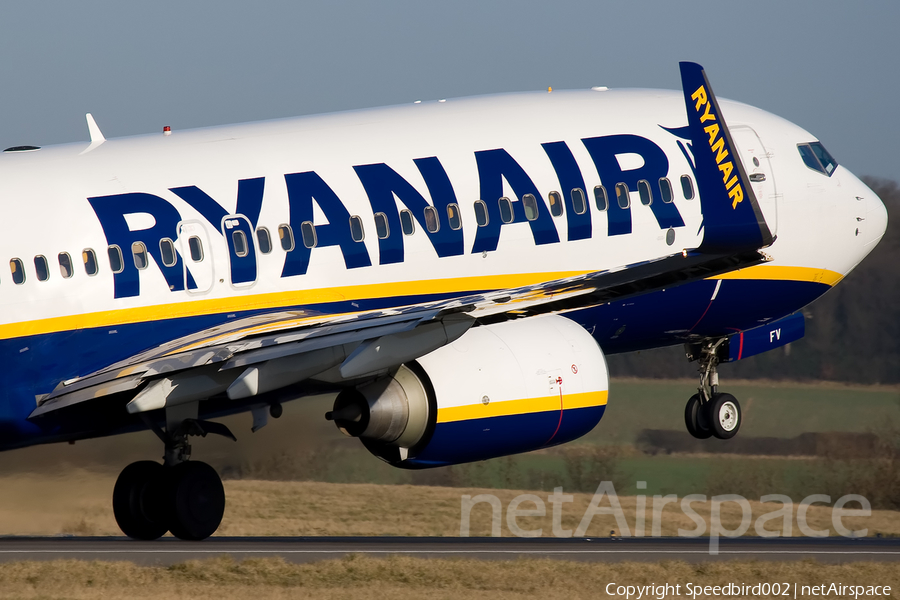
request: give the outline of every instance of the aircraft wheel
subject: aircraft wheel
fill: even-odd
[[[206,463],[196,461],[182,462],[168,470],[168,496],[167,501],[169,512],[168,517],[169,529],[173,535],[183,540],[202,540],[212,535],[217,529],[224,515],[225,503],[225,494],[221,480],[215,470]]]
[[[162,465],[152,461],[140,461],[128,465],[119,475],[113,491],[113,510],[116,521],[123,533],[132,538],[142,540],[156,540],[168,531],[161,508],[165,473]]]
[[[740,406],[737,400],[733,395],[726,393],[720,393],[713,396],[708,407],[708,415],[712,430],[713,435],[720,439],[729,439],[735,436],[739,430],[741,425],[741,411]]]
[[[698,439],[708,439],[713,433],[709,425],[709,420],[705,408],[702,403],[699,394],[694,394],[688,401],[685,410],[685,422],[688,432],[694,437]]]

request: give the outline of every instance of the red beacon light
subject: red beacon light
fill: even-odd
[[[171,135],[172,131],[170,126],[164,126],[163,129],[163,134],[164,136],[168,136]]]

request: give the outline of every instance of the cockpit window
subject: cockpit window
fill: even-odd
[[[798,144],[798,150],[806,166],[813,170],[817,171],[830,177],[838,165],[837,161],[832,157],[820,142],[812,142],[804,144]]]
[[[821,143],[815,142],[810,144],[810,146],[829,176],[832,174],[837,166],[837,162],[824,147]]]

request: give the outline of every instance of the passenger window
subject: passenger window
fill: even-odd
[[[146,269],[148,265],[148,259],[146,247],[142,242],[134,242],[131,248],[135,267],[141,270]]]
[[[235,253],[239,257],[246,257],[249,253],[249,251],[245,233],[240,230],[234,230],[232,233],[232,243]]]
[[[94,250],[89,248],[83,250],[82,257],[86,274],[90,276],[95,276],[98,272],[98,266],[96,254]]]
[[[448,224],[452,230],[458,230],[462,227],[459,209],[458,205],[454,203],[447,205]]]
[[[538,205],[535,196],[531,194],[525,194],[522,198],[522,200],[524,207],[526,219],[529,221],[535,221],[538,217]]]
[[[400,210],[401,227],[403,234],[408,236],[414,234],[415,230],[415,224],[413,216],[411,212],[407,209]]]
[[[314,224],[310,221],[305,221],[301,223],[301,236],[303,244],[307,248],[314,248],[317,244],[317,237]]]
[[[124,262],[121,249],[116,245],[108,246],[108,254],[111,270],[115,273],[121,273],[124,269]]]
[[[10,268],[12,277],[15,284],[20,285],[25,282],[25,275],[23,263],[20,259],[16,258],[10,259]]]
[[[479,227],[483,227],[487,225],[489,221],[487,206],[485,202],[481,200],[476,200],[474,204],[475,213],[476,217],[476,222]]]
[[[683,195],[686,200],[694,199],[694,189],[692,179],[686,174],[681,176],[681,183]]]
[[[202,242],[198,236],[193,236],[189,238],[188,243],[192,262],[201,262],[204,258],[204,253],[203,251]]]
[[[649,207],[652,203],[652,194],[649,182],[645,180],[638,180],[638,186],[639,196],[642,204]]]
[[[427,231],[431,233],[435,233],[439,231],[440,225],[437,210],[432,206],[426,206],[424,210],[425,223]]]
[[[43,255],[39,255],[34,257],[34,262],[37,278],[40,281],[47,281],[49,278],[49,267],[47,259]]]
[[[376,227],[376,234],[379,239],[384,239],[389,237],[390,232],[387,217],[385,213],[378,212],[374,214],[375,223]]]
[[[498,202],[499,204],[501,221],[504,223],[509,223],[513,222],[513,211],[510,199],[506,197],[501,197]]]
[[[560,217],[563,213],[563,207],[562,198],[559,192],[551,191],[548,196],[549,206],[552,217]]]
[[[271,252],[272,248],[271,237],[268,229],[264,227],[261,227],[256,230],[257,244],[259,249],[262,254],[267,254]]]
[[[71,257],[67,252],[63,252],[58,254],[58,261],[62,277],[67,279],[72,277],[74,273],[74,269],[72,263]]]
[[[171,267],[175,265],[177,261],[177,256],[175,251],[174,242],[168,238],[162,238],[159,243],[161,258],[164,266]]]
[[[585,213],[587,209],[586,204],[585,198],[584,191],[579,188],[575,188],[571,190],[571,198],[574,212],[580,215]]]
[[[623,209],[627,209],[630,207],[630,203],[629,190],[627,184],[623,183],[619,183],[615,186],[618,205]]]
[[[359,216],[354,215],[350,217],[350,225],[351,235],[352,239],[356,242],[362,242],[364,239],[364,230],[362,221]]]
[[[660,178],[659,181],[661,195],[663,203],[669,203],[673,202],[674,198],[673,192],[670,180],[667,178]]]
[[[603,185],[598,185],[594,187],[595,204],[598,211],[606,211],[608,208],[608,199],[606,190]]]
[[[281,247],[284,251],[289,252],[295,248],[293,233],[289,225],[283,224],[278,229]]]

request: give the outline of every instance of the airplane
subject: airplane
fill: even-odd
[[[681,91],[597,88],[485,96],[182,131],[107,140],[89,113],[90,143],[11,147],[0,155],[0,196],[4,201],[0,252],[11,268],[0,275],[0,351],[7,375],[0,391],[0,450],[152,429],[164,446],[164,462],[140,461],[124,467],[114,487],[113,512],[122,531],[133,539],[203,539],[215,533],[225,512],[225,491],[214,468],[191,458],[191,436],[234,435],[216,417],[251,412],[254,432],[281,415],[283,403],[320,394],[336,395],[328,418],[380,459],[400,468],[425,468],[482,460],[562,444],[584,435],[600,421],[608,400],[607,354],[682,344],[699,366],[701,385],[685,406],[685,426],[697,438],[732,438],[742,424],[739,400],[719,389],[718,366],[794,342],[804,334],[802,308],[832,288],[874,248],[887,228],[887,210],[874,192],[836,161],[815,136],[782,118],[741,103],[717,99],[700,64],[683,62]]]

